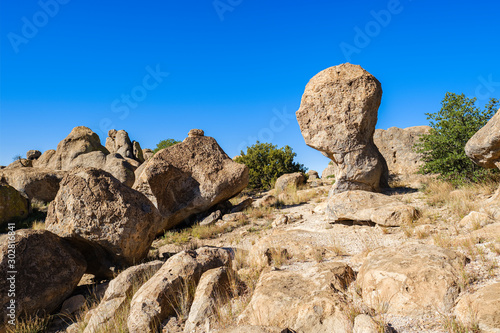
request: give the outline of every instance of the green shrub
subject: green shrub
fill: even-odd
[[[174,145],[181,142],[174,139],[169,139],[165,140],[161,140],[153,151],[154,155],[155,154],[159,151],[166,148]]]
[[[426,113],[431,129],[429,133],[420,137],[419,141],[415,146],[415,151],[421,154],[424,164],[420,167],[420,172],[426,174],[432,173],[441,175],[441,177],[452,182],[456,185],[465,182],[477,182],[491,175],[493,171],[483,169],[472,162],[466,155],[464,149],[467,142],[478,130],[484,126],[495,113],[499,105],[499,100],[492,98],[483,110],[475,106],[476,98],[469,99],[463,94],[459,95],[448,92],[443,99],[441,110],[436,113]]]
[[[278,149],[277,146],[269,143],[260,143],[258,140],[255,144],[247,148],[246,155],[242,150],[240,156],[236,157],[235,161],[246,165],[249,169],[249,187],[253,189],[270,189],[274,184],[277,178],[284,174],[297,172],[301,172],[305,173],[308,169],[303,166],[305,165],[294,162],[296,156],[291,147],[287,146]]]

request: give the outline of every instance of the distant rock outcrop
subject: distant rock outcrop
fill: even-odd
[[[377,114],[382,96],[381,84],[376,78],[359,66],[348,63],[329,68],[319,73],[310,80],[302,97],[301,105],[296,114],[303,136],[307,145],[320,151],[336,164],[336,181],[333,188],[335,193],[351,190],[379,191],[381,187],[387,187],[387,166],[382,156],[373,142],[373,136],[377,119]]]
[[[145,194],[156,206],[162,215],[164,220],[156,232],[160,233],[175,226],[191,215],[205,211],[217,204],[231,198],[243,190],[248,184],[249,179],[248,168],[244,165],[235,162],[230,159],[217,143],[214,138],[197,135],[190,136],[182,142],[162,150],[157,153],[137,170],[137,178],[133,188]]]
[[[422,135],[428,134],[431,127],[427,126],[416,126],[403,129],[395,127],[392,127],[386,130],[380,129],[375,130],[373,139],[375,144],[386,161],[391,174],[407,176],[417,173],[422,163],[420,155],[413,150],[414,146]]]
[[[116,178],[128,186],[132,186],[135,178],[134,173],[135,168],[119,154],[111,154],[106,148],[101,145],[99,136],[88,128],[83,126],[79,126],[74,128],[68,136],[58,144],[56,151],[49,151],[44,153],[36,162],[34,166],[54,170],[70,170],[79,167],[91,167],[101,169],[111,173]]]
[[[89,168],[87,169],[76,169],[71,172],[62,180],[60,189],[55,199],[50,205],[46,221],[46,229],[66,239],[82,252],[87,259],[88,265],[88,272],[97,275],[105,276],[109,275],[109,268],[114,266],[125,267],[141,261],[147,254],[156,232],[160,217],[156,208],[143,194],[124,185],[110,174],[102,170]]]

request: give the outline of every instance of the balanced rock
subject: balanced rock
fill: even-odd
[[[138,141],[132,141],[133,151],[134,158],[140,163],[142,164],[145,160],[144,158],[143,151]]]
[[[428,311],[438,311],[442,313],[451,309],[460,292],[459,283],[459,269],[463,266],[465,258],[452,251],[435,246],[413,243],[408,243],[392,248],[380,248],[373,251],[367,256],[358,273],[357,282],[362,291],[363,301],[372,308],[384,308],[389,314],[406,315],[419,315],[424,314]]]
[[[194,251],[190,250],[181,252],[169,258],[153,277],[148,280],[136,293],[131,301],[129,317],[127,322],[128,328],[130,333],[141,333],[156,332],[155,324],[160,323],[169,316],[175,313],[173,306],[175,302],[179,302],[179,292],[184,288],[190,288],[197,285],[203,273],[211,269],[231,265],[231,256],[228,251],[220,248],[215,248],[203,247]]]
[[[31,160],[35,160],[39,158],[42,154],[40,151],[36,150],[29,150],[26,154],[26,159]]]
[[[417,173],[420,167],[423,163],[420,154],[416,153],[413,148],[416,143],[418,143],[421,136],[429,133],[431,127],[427,126],[416,126],[403,129],[395,127],[392,127],[386,130],[380,129],[375,130],[373,139],[376,146],[386,161],[390,173],[398,175],[409,175]]]
[[[296,114],[301,131],[307,145],[320,151],[336,164],[336,181],[334,185],[334,192],[338,193],[349,190],[379,191],[380,187],[387,187],[387,167],[383,158],[373,142],[373,136],[377,119],[377,114],[382,95],[381,84],[376,78],[359,66],[348,63],[329,68],[314,76],[309,82],[302,97],[301,105]]]
[[[157,231],[159,233],[172,228],[191,215],[206,211],[218,203],[225,201],[239,193],[247,186],[249,179],[248,168],[244,165],[232,161],[221,148],[213,138],[202,136],[190,136],[182,142],[162,150],[157,153],[137,170],[137,178],[134,184],[133,188],[145,194],[156,206],[163,217],[163,221]]]
[[[327,212],[332,222],[349,221],[370,222],[385,226],[402,226],[400,225],[411,223],[417,215],[417,210],[413,207],[403,203],[389,196],[383,194],[356,190],[358,191],[351,191],[335,194],[331,194],[328,199]]]
[[[497,167],[500,168],[500,109],[487,123],[487,124],[483,127],[470,138],[465,147],[465,153],[473,162],[480,166],[487,168],[493,168]]]
[[[61,171],[38,168],[17,168],[11,169],[0,170],[0,178],[3,178],[7,183],[15,188],[20,192],[26,195],[31,201],[46,202],[50,202],[55,198],[59,189],[59,185],[62,179],[67,173],[67,171]]]
[[[86,263],[81,254],[70,246],[62,239],[48,231],[42,230],[20,229],[13,235],[5,236],[0,246],[0,268],[5,277],[0,280],[0,306],[6,310],[12,299],[15,299],[16,315],[23,314],[27,316],[41,315],[44,313],[48,314],[56,309],[72,292],[77,285],[86,270]],[[8,250],[15,246],[15,268],[12,269]],[[15,283],[15,298],[8,297],[12,282]],[[9,280],[8,271],[16,271],[13,279]],[[0,318],[0,326],[6,318],[5,311]]]
[[[30,204],[29,200],[20,193],[13,187],[7,184],[0,182],[0,225],[14,218],[23,218],[27,216],[30,210]]]
[[[128,266],[141,261],[147,254],[156,232],[159,218],[159,213],[152,203],[142,194],[124,185],[111,175],[103,170],[90,168],[86,169],[76,169],[69,173],[61,182],[59,191],[54,201],[50,204],[46,220],[46,228],[69,241],[84,254],[88,262],[88,273],[105,276],[109,275],[109,268],[115,266]]]
[[[278,193],[280,193],[284,192],[288,189],[296,189],[301,185],[302,185],[306,183],[306,178],[301,172],[297,172],[295,173],[285,174],[281,176],[276,180],[275,184],[275,188]]]

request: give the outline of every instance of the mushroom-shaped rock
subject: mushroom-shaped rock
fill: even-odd
[[[493,168],[497,167],[500,168],[500,109],[487,123],[484,127],[483,127],[470,138],[465,147],[465,153],[473,162],[480,166],[487,168]]]
[[[69,173],[61,182],[59,191],[54,201],[50,204],[46,222],[47,229],[68,240],[84,254],[88,262],[88,272],[97,275],[108,276],[110,267],[119,266],[128,266],[141,261],[147,254],[154,237],[160,216],[156,208],[143,194],[124,185],[110,174],[100,169],[86,168],[88,169],[76,169]]]
[[[182,142],[169,147],[158,152],[136,171],[136,181],[133,188],[145,194],[156,206],[164,218],[157,231],[159,233],[172,228],[191,215],[206,211],[218,203],[225,201],[239,193],[247,186],[249,179],[248,168],[244,165],[235,162],[231,160],[212,137],[200,136],[190,136]]]
[[[303,136],[307,145],[320,151],[337,165],[334,189],[335,193],[351,190],[379,191],[380,187],[387,187],[387,166],[384,159],[373,142],[373,136],[382,95],[381,83],[372,75],[359,66],[348,63],[329,68],[319,73],[310,80],[302,97],[301,105],[296,115]]]

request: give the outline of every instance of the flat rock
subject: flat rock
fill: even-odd
[[[402,226],[400,225],[411,223],[417,215],[416,209],[393,198],[382,194],[357,190],[359,191],[350,191],[336,194],[334,193],[329,196],[326,210],[333,223],[343,221],[357,221],[370,222],[385,226]]]

